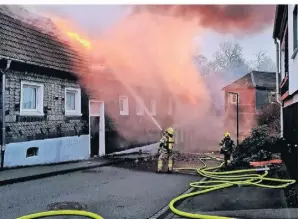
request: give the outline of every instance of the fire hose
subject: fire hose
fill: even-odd
[[[203,167],[199,168],[175,168],[175,170],[195,170],[200,175],[213,180],[203,181],[191,182],[189,187],[197,188],[201,189],[201,190],[181,195],[177,197],[170,201],[169,207],[174,214],[187,218],[204,219],[233,219],[229,217],[218,216],[212,215],[207,215],[185,212],[174,207],[176,202],[195,196],[213,191],[231,187],[236,185],[239,186],[254,186],[274,189],[278,189],[285,188],[290,185],[295,183],[297,181],[290,179],[281,179],[265,177],[268,175],[268,170],[264,168],[256,168],[241,170],[228,171],[220,172],[215,171],[222,167],[223,163],[221,165],[214,167],[207,167],[206,163],[202,160],[214,159],[221,160],[221,159],[208,155],[209,157],[204,158],[200,158],[200,160],[203,164]],[[93,219],[104,219],[101,216],[94,213],[80,210],[57,210],[53,211],[48,211],[36,213],[24,216],[17,218],[18,219],[34,219],[43,217],[58,216],[70,215],[75,216],[82,216],[87,217]],[[272,185],[262,184],[266,181],[281,183],[280,185]],[[263,174],[258,174],[259,171],[263,171]]]
[[[211,215],[207,215],[187,212],[180,210],[175,207],[176,202],[192,197],[202,194],[208,193],[212,191],[218,190],[235,186],[254,186],[266,188],[277,189],[285,188],[292,184],[296,183],[296,180],[288,179],[280,179],[267,177],[269,168],[253,168],[249,169],[228,171],[217,172],[215,171],[222,167],[224,163],[218,166],[214,167],[208,167],[201,157],[200,160],[203,164],[203,167],[199,168],[177,168],[174,170],[194,170],[200,175],[210,180],[204,181],[190,182],[190,187],[196,188],[201,190],[181,195],[177,197],[170,201],[169,206],[170,210],[175,214],[186,218],[205,219],[233,219],[229,217]],[[269,185],[262,182],[272,182],[281,183],[278,185]],[[209,158],[204,159],[215,159],[219,160],[219,158],[209,156]],[[265,173],[262,174],[257,174],[261,171]]]
[[[69,215],[74,216],[80,216],[89,218],[94,219],[103,219],[103,217],[94,213],[80,210],[56,210],[54,211],[48,211],[36,213],[16,218],[19,219],[35,219],[44,217],[61,216]]]

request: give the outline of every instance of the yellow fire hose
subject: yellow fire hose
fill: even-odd
[[[95,214],[94,213],[80,210],[57,210],[53,211],[48,211],[36,213],[20,217],[16,218],[19,219],[35,219],[44,217],[59,216],[71,215],[74,216],[80,216],[87,217],[93,219],[102,219],[104,218],[99,215]]]
[[[207,167],[206,163],[200,159],[204,166],[200,168],[177,168],[174,170],[195,170],[200,175],[207,178],[212,179],[207,181],[199,181],[190,183],[190,187],[196,188],[200,188],[201,190],[181,195],[175,198],[169,203],[169,207],[173,213],[186,218],[205,219],[232,219],[232,218],[220,216],[210,215],[206,215],[194,213],[185,212],[178,209],[174,207],[175,203],[181,200],[194,196],[225,188],[231,187],[235,185],[240,186],[254,186],[275,189],[285,188],[290,185],[295,183],[295,180],[287,179],[281,179],[271,178],[265,177],[268,175],[268,171],[261,168],[247,169],[243,170],[239,170],[220,172],[213,172],[220,168],[224,163],[218,166],[214,167]],[[280,183],[280,185],[272,185],[262,184],[266,181]],[[261,174],[255,173],[259,171],[263,171],[265,173]]]
[[[214,180],[204,181],[199,181],[190,183],[190,187],[201,188],[202,190],[181,195],[173,199],[169,204],[169,206],[172,212],[178,215],[186,218],[207,219],[233,219],[227,217],[208,215],[197,214],[181,211],[174,207],[174,206],[177,201],[185,199],[194,196],[225,188],[231,187],[235,185],[242,186],[255,186],[275,189],[284,188],[296,182],[295,180],[285,179],[267,178],[268,171],[267,170],[262,174],[253,173],[262,170],[260,169],[252,169],[240,170],[221,172],[213,172],[221,167],[223,163],[221,165],[214,167],[207,167],[206,163],[201,159],[200,160],[204,166],[200,168],[175,168],[175,170],[193,170],[197,171],[199,175],[209,178]],[[36,213],[24,216],[17,218],[18,219],[34,219],[43,217],[58,216],[68,215],[88,217],[92,219],[104,219],[101,216],[90,212],[79,210],[58,210],[54,211],[49,211]],[[272,185],[262,184],[263,181],[269,181],[282,183],[279,185]],[[219,158],[209,157],[211,158],[219,160]],[[237,174],[239,175],[232,175]]]

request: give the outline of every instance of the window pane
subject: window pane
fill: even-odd
[[[125,105],[124,100],[125,99],[121,98],[119,100],[119,107],[121,112],[125,111],[124,110],[124,103]]]
[[[22,108],[25,109],[36,109],[36,102],[37,88],[35,87],[25,86],[24,84],[23,89],[23,104]]]
[[[75,92],[67,92],[66,95],[66,110],[75,110]]]

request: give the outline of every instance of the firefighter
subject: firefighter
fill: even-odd
[[[219,146],[220,144],[220,153],[224,155],[224,163],[225,167],[227,167],[228,161],[229,160],[230,160],[232,152],[233,152],[234,145],[234,141],[231,139],[229,131],[228,133],[227,131],[224,135],[224,137],[220,143]]]
[[[168,128],[167,128],[163,134],[163,136],[160,141],[158,152],[159,156],[158,161],[158,167],[157,172],[159,173],[162,171],[163,165],[164,160],[168,160],[168,173],[172,173],[173,169],[173,157],[172,150],[174,142],[174,129],[170,127]]]

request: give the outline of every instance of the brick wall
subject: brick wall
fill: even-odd
[[[82,112],[83,116],[77,117],[68,117],[64,115],[65,105],[64,103],[65,87],[71,87],[78,88],[79,86],[73,79],[66,79],[30,72],[24,72],[13,70],[9,70],[6,76],[6,103],[5,107],[6,113],[6,129],[7,143],[50,138],[88,134],[87,124],[88,124],[87,120],[88,116],[86,110],[87,98],[82,90],[82,103],[85,107],[82,106]],[[44,84],[44,100],[43,104],[44,108],[44,116],[39,117],[35,116],[19,116],[20,108],[21,80],[40,83]]]
[[[231,104],[229,101],[229,92],[239,93],[239,99],[240,97],[239,104],[239,134],[242,140],[242,134],[244,138],[249,132],[250,132],[252,128],[256,126],[256,111],[255,107],[256,103],[256,96],[255,92],[256,92],[255,88],[248,88],[244,87],[246,88],[229,88],[225,90],[225,124],[228,128],[228,131],[232,132],[233,137],[234,136],[236,132],[236,104]]]
[[[65,87],[72,87],[76,88],[80,86],[75,80],[65,76],[59,77],[60,73],[47,72],[47,69],[30,71],[26,72],[22,71],[27,67],[14,65],[7,73],[6,78],[6,142],[8,143],[59,137],[68,136],[72,136],[84,134],[88,134],[88,98],[84,90],[81,90],[82,102],[81,110],[83,115],[74,117],[64,116],[64,110],[65,105],[64,103]],[[96,85],[96,91],[92,92],[94,99],[105,101],[106,123],[106,146],[115,151],[115,150],[124,149],[119,146],[132,147],[137,146],[158,140],[160,136],[160,130],[156,127],[151,119],[146,113],[142,116],[136,115],[136,103],[135,99],[131,94],[121,83],[116,80],[101,80],[101,83]],[[44,84],[44,98],[43,103],[45,116],[19,116],[20,108],[21,86],[22,80]],[[172,116],[167,114],[167,101],[170,95],[164,94],[156,94],[147,88],[140,88],[137,93],[144,100],[147,107],[149,106],[149,100],[154,99],[157,103],[157,111],[154,117],[163,128],[171,124]],[[126,95],[129,99],[129,116],[120,116],[119,111],[119,95]],[[130,136],[133,132],[134,139],[124,139],[127,137],[117,133],[117,129],[125,130]],[[109,142],[109,136],[116,138]]]

